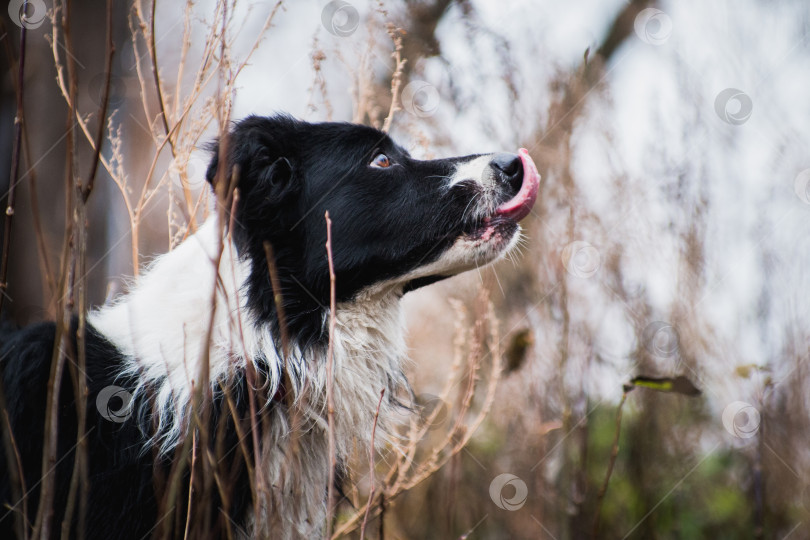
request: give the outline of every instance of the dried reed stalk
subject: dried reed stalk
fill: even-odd
[[[375,469],[375,464],[374,460],[375,452],[375,435],[381,404],[386,390],[383,388],[380,393],[380,399],[377,406],[374,418],[372,429],[369,453],[369,463],[370,487],[368,499],[366,506],[366,510],[361,527],[360,540],[364,540],[366,527],[375,493],[375,477],[374,473]]]
[[[334,266],[332,246],[331,219],[327,210],[325,215],[327,234],[326,248],[328,260],[330,283],[329,338],[328,342],[326,374],[327,378],[327,410],[328,432],[329,464],[327,507],[327,519],[325,537],[327,539],[331,538],[332,534],[334,507],[335,502],[334,497],[336,458],[334,423],[334,337],[336,322],[336,299]]]
[[[458,382],[457,377],[464,365],[467,369],[467,382],[459,407],[456,412],[456,420],[441,441],[429,450],[426,458],[417,461],[416,456],[421,440],[438,413],[435,409],[420,427],[412,420],[410,430],[404,440],[404,445],[394,447],[397,457],[387,473],[378,497],[370,497],[368,501],[338,526],[331,538],[336,539],[349,533],[361,526],[362,521],[368,512],[370,518],[381,514],[383,510],[382,504],[376,509],[369,510],[376,502],[377,498],[388,505],[392,504],[397,496],[421,483],[442,468],[448,461],[465,447],[490,410],[495,398],[495,393],[502,371],[501,365],[499,325],[492,304],[486,298],[487,292],[483,289],[478,299],[483,311],[472,333],[474,338],[467,354],[463,353],[463,344],[470,341],[470,332],[463,324],[463,309],[456,303],[458,315],[456,323],[455,354],[450,376],[440,397],[444,402]],[[471,411],[478,371],[484,359],[491,361],[483,402],[471,421],[463,422]]]
[[[9,177],[9,188],[6,205],[2,250],[2,259],[0,263],[0,315],[1,315],[8,288],[7,276],[12,227],[15,208],[15,189],[19,179],[19,163],[22,141],[24,118],[24,74],[27,30],[25,25],[21,25],[20,36],[20,46],[17,76],[15,80],[16,104],[11,170]],[[2,381],[0,381],[0,411],[10,429],[3,431],[4,452],[6,457],[6,467],[9,473],[13,498],[22,503],[22,514],[15,512],[15,524],[19,537],[28,538],[26,491],[24,477],[20,463],[19,450],[14,439],[7,413],[5,393]],[[12,53],[7,39],[6,49],[10,67],[14,66]],[[21,13],[26,13],[27,2],[23,2]]]
[[[599,538],[599,528],[602,509],[610,478],[612,474],[618,454],[623,409],[627,396],[626,390],[622,396],[617,408],[614,438],[611,447],[611,452],[605,477],[597,495],[592,531],[592,536],[594,539]]]

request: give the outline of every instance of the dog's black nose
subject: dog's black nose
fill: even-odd
[[[520,190],[523,180],[523,168],[521,160],[517,154],[507,153],[499,153],[492,158],[490,165],[495,171],[497,180],[510,186],[510,194],[516,193]]]

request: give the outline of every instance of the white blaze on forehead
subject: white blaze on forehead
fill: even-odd
[[[488,154],[460,164],[457,167],[455,171],[451,176],[449,186],[452,187],[461,182],[467,180],[471,180],[477,183],[483,187],[490,187],[492,176],[489,164],[492,160],[493,154]]]

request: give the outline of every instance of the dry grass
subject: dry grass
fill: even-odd
[[[534,537],[549,531],[559,538],[588,538],[596,527],[604,537],[654,538],[667,532],[669,515],[714,537],[785,535],[810,516],[807,483],[810,465],[802,434],[808,430],[807,335],[800,312],[778,329],[767,313],[772,291],[763,290],[758,325],[788,343],[774,356],[737,367],[735,361],[745,356],[744,341],[723,335],[704,300],[718,284],[710,272],[712,201],[703,173],[688,166],[701,158],[700,139],[689,132],[698,149],[674,163],[662,141],[649,158],[662,162],[656,178],[629,178],[620,159],[611,163],[597,197],[577,173],[577,129],[597,134],[608,155],[621,155],[610,131],[587,108],[611,108],[605,66],[633,30],[634,16],[651,2],[635,0],[623,5],[600,48],[589,51],[575,68],[559,68],[545,89],[525,90],[506,41],[490,34],[472,2],[460,2],[453,13],[468,30],[470,51],[493,40],[504,72],[474,71],[460,86],[450,66],[442,96],[452,114],[417,119],[398,109],[406,83],[424,76],[422,58],[407,52],[427,49],[447,2],[377,3],[362,23],[366,32],[353,48],[314,36],[309,110],[325,121],[336,114],[330,70],[337,66],[350,82],[352,120],[395,132],[430,156],[452,146],[454,125],[446,120],[480,103],[465,100],[465,89],[498,79],[510,101],[506,110],[543,173],[542,197],[525,225],[528,239],[516,260],[413,295],[432,323],[415,322],[411,342],[416,367],[411,375],[417,390],[434,388],[442,406],[404,420],[400,435],[382,452],[357,447],[345,489],[348,500],[329,505],[335,517],[324,530],[330,537]],[[191,0],[181,7],[183,30],[172,37],[179,55],[164,60],[155,42],[155,2],[136,0],[128,17],[128,49],[135,61],[137,119],[114,107],[80,111],[81,91],[70,58],[70,20],[57,2],[50,37],[58,90],[69,110],[70,142],[65,157],[67,205],[58,255],[41,230],[35,198],[32,202],[43,286],[63,337],[69,315],[86,313],[86,239],[99,232],[84,220],[94,154],[119,191],[131,232],[129,255],[134,276],[157,242],[152,234],[155,210],[166,210],[166,222],[157,226],[170,249],[191,234],[211,209],[229,209],[238,194],[223,186],[214,203],[207,189],[200,189],[189,166],[199,148],[217,134],[225,135],[240,75],[285,7],[281,2],[268,7],[253,36],[244,36],[244,22],[225,0],[203,17]],[[167,492],[158,537],[200,538],[218,517],[192,505],[191,486],[201,486],[197,496],[218,496],[228,507],[228,473],[218,468],[218,434],[207,429],[204,384],[197,384],[193,414],[194,430],[174,456],[175,469],[158,483]],[[251,393],[249,419],[240,418],[230,397],[227,401],[257,506],[275,504],[262,473],[260,440],[242,433],[265,422]],[[748,396],[761,413],[761,429],[749,440],[729,438],[719,421],[720,412],[731,396]],[[685,375],[705,392],[699,399],[645,388],[622,397],[621,383],[637,375],[665,377]],[[500,472],[512,472],[528,485],[529,497],[520,512],[497,508],[486,489]],[[665,265],[676,297],[664,303],[643,286],[646,268]],[[64,344],[54,354],[54,377],[68,369],[80,394],[82,350],[70,351]],[[678,344],[675,351],[657,351],[648,330],[657,320],[670,325]],[[42,509],[35,523],[24,523],[24,497],[18,526],[25,536],[59,530]],[[597,272],[579,268],[573,243],[587,240],[596,256]],[[82,516],[82,452],[78,452],[73,485],[75,513]],[[779,259],[764,242],[755,246],[765,271]],[[28,125],[15,148],[30,165],[36,159],[27,148]],[[4,437],[11,470],[16,471],[14,441]],[[258,531],[273,527],[258,510],[254,517]],[[239,59],[233,55],[238,35],[249,43]],[[290,452],[296,452],[298,424],[293,414]],[[391,58],[389,73],[374,67],[380,57]],[[77,146],[92,148],[91,160],[78,159]],[[250,388],[262,388],[260,374],[250,372]],[[618,337],[634,345],[616,354]],[[661,197],[673,204],[655,215]],[[143,175],[135,175],[143,156],[148,155]],[[183,471],[191,471],[192,483],[181,485]],[[267,251],[268,271],[273,275],[273,251]],[[52,388],[47,407],[50,412],[57,402]],[[710,515],[704,508],[723,509],[722,517]],[[26,488],[18,477],[13,486],[22,493]],[[147,130],[130,129],[140,118]],[[623,412],[621,431],[616,426],[617,412]],[[46,464],[54,449],[47,444]],[[429,21],[433,6],[440,14]],[[228,526],[226,536],[240,534]]]
[[[238,77],[266,35],[283,3],[274,4],[245,55],[238,59],[232,56],[232,46],[243,22],[234,18],[232,5],[225,0],[217,2],[210,19],[200,21],[190,0],[183,9],[183,34],[174,37],[180,45],[177,65],[162,65],[156,42],[156,1],[135,0],[127,19],[141,111],[148,124],[148,138],[139,141],[151,154],[145,178],[132,178],[125,123],[120,110],[109,106],[114,51],[108,34],[103,103],[98,111],[80,111],[72,43],[70,11],[57,2],[48,39],[57,75],[56,85],[67,106],[69,131],[66,173],[68,199],[61,264],[55,279],[58,328],[47,402],[48,417],[43,470],[56,460],[55,438],[58,427],[55,412],[63,370],[69,369],[78,395],[86,393],[84,377],[83,321],[88,309],[86,294],[87,227],[85,206],[92,192],[97,167],[101,166],[117,188],[129,220],[132,273],[138,275],[142,258],[144,220],[152,208],[168,204],[166,234],[172,247],[191,234],[212,206],[208,189],[196,190],[189,176],[188,165],[193,152],[207,141],[212,127],[218,132],[221,153],[227,152],[227,134]],[[327,537],[340,538],[367,524],[379,515],[379,532],[384,532],[382,513],[396,504],[399,495],[430,478],[466,445],[491,408],[501,371],[498,322],[484,292],[478,299],[474,324],[469,326],[463,306],[457,305],[456,355],[440,399],[449,404],[457,396],[448,416],[454,420],[436,444],[423,442],[440,409],[408,418],[398,439],[375,461],[372,447],[370,467],[360,465],[361,448],[349,476],[353,510],[335,499],[330,481],[329,512],[340,510],[335,519],[328,519]],[[221,446],[222,433],[210,431],[210,404],[213,397],[206,357],[194,377],[190,434],[177,449],[169,475],[155,480],[164,491],[155,537],[203,538],[220,517],[192,502],[217,496],[227,510],[231,491],[227,472],[219,463],[228,449]],[[255,509],[253,528],[258,535],[273,528],[262,508],[273,505],[273,495],[264,477],[258,425],[269,420],[258,409],[254,390],[249,395],[252,436],[248,449],[241,434],[244,426],[229,395],[227,401],[249,476]],[[362,68],[357,70],[355,118],[389,130],[397,112],[405,59],[402,55],[402,30],[386,21],[395,66],[384,118],[370,93],[377,91]],[[63,535],[69,534],[73,516],[79,517],[78,535],[82,536],[86,505],[87,467],[84,441],[88,428],[81,423],[68,512],[61,526]],[[53,475],[44,475],[36,523],[18,523],[24,538],[53,535]],[[222,230],[240,195],[234,185],[239,171],[218,170],[214,207]],[[322,97],[328,118],[332,116],[320,63],[324,58],[315,40],[312,59],[316,78],[312,89]],[[77,181],[83,163],[75,163],[75,148],[83,140],[94,152],[86,182]],[[81,315],[79,348],[73,351],[66,331],[73,313]],[[210,337],[219,283],[211,290]],[[250,389],[264,386],[255,371],[248,374]],[[224,519],[226,536],[233,539],[240,534]],[[218,267],[226,244],[221,241],[213,264]],[[10,460],[18,454],[13,440],[7,438]],[[271,277],[274,269],[271,247],[267,254]],[[245,315],[237,308],[235,317],[240,328]],[[388,17],[380,3],[374,17]],[[14,479],[20,493],[26,492],[21,478]],[[21,520],[25,516],[26,498],[21,496]],[[84,418],[84,400],[78,400],[80,418]],[[298,437],[292,435],[290,451],[295,451]],[[170,180],[179,176],[180,194]],[[486,372],[486,381],[479,391],[478,379]],[[191,44],[203,35],[202,47]],[[112,16],[112,6],[107,4],[108,21]],[[174,82],[166,76],[177,71]],[[366,503],[358,502],[366,491]],[[188,514],[181,521],[181,508]]]

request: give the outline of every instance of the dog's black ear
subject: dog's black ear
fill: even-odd
[[[211,160],[206,170],[206,180],[212,185],[217,173],[219,162],[219,146],[218,141],[209,144],[207,149],[212,156]]]
[[[217,170],[218,166],[218,156],[215,152],[214,155],[210,162],[206,171],[206,179],[209,183],[213,185],[213,181],[216,175]]]
[[[292,178],[293,169],[291,162],[286,158],[282,157],[277,159],[269,165],[257,171],[257,178],[259,183],[271,188],[280,188],[286,186]],[[213,185],[213,182],[216,177],[219,164],[219,154],[218,149],[215,145],[212,152],[212,158],[206,171],[206,180]],[[266,159],[258,158],[260,159],[253,160],[252,167],[247,168],[247,172],[256,167],[261,167],[260,163]]]
[[[278,189],[286,187],[292,178],[293,173],[293,169],[292,165],[288,159],[284,157],[280,157],[274,161],[271,165],[265,168],[260,174],[260,182],[273,189]]]
[[[294,126],[291,119],[282,117],[268,118],[252,116],[237,123],[229,135],[227,143],[227,171],[219,171],[222,166],[221,141],[209,146],[212,156],[206,174],[207,180],[213,185],[217,180],[218,172],[229,179],[234,167],[238,167],[238,185],[243,202],[248,199],[260,200],[264,203],[276,204],[286,200],[298,190],[299,183],[294,180],[297,173],[294,156],[289,154],[289,148],[284,143],[294,132]]]

